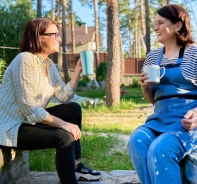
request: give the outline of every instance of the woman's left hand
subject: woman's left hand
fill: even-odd
[[[185,114],[184,119],[182,119],[182,124],[184,128],[188,131],[190,131],[197,127],[197,108],[190,110]]]

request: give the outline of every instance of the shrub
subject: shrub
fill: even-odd
[[[78,87],[87,87],[87,85],[90,81],[90,80],[89,76],[85,75],[79,80],[78,85]]]
[[[106,80],[107,68],[107,64],[104,60],[104,62],[101,62],[98,67],[96,71],[96,79],[97,81],[101,81]]]
[[[78,85],[78,87],[86,87],[87,85],[87,83],[83,80],[79,80]]]
[[[0,59],[0,83],[2,83],[3,76],[7,66],[6,62],[4,60]]]
[[[140,84],[139,77],[132,77],[132,82],[131,87],[140,87],[141,85]]]
[[[83,75],[82,80],[86,82],[86,83],[90,82],[90,79],[88,75]]]

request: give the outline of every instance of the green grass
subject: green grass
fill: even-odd
[[[54,171],[56,170],[55,165],[55,149],[45,149],[43,150],[34,150],[29,152],[29,159],[30,169],[31,171],[48,172]]]
[[[130,160],[126,151],[126,146],[123,141],[116,134],[125,134],[129,135],[135,128],[143,123],[147,116],[148,115],[144,113],[148,106],[150,106],[148,102],[142,98],[142,92],[140,88],[125,88],[126,93],[126,97],[121,99],[120,105],[114,108],[109,108],[104,105],[96,106],[82,106],[83,114],[83,133],[81,141],[82,149],[82,157],[81,161],[88,166],[99,170],[103,170],[107,171],[120,169],[121,170],[126,170],[133,169],[132,164]],[[30,151],[29,161],[30,163],[30,170],[37,171],[55,171],[55,149],[49,149],[45,150]],[[102,99],[105,94],[105,89],[99,89],[97,90],[93,90],[81,92],[77,92],[77,96],[78,95],[95,99],[96,98]],[[105,133],[105,136],[102,134]]]
[[[85,134],[82,139],[82,146],[83,156],[81,160],[90,167],[102,170],[108,171],[116,169],[131,169],[132,165],[126,152],[126,150],[124,151],[114,150],[114,146],[118,144],[122,144],[119,146],[125,146],[123,142],[121,142],[119,138],[115,135],[109,134],[109,133],[104,136],[97,134],[99,133],[96,133],[92,134]]]
[[[82,157],[81,161],[87,165],[89,167],[90,167],[101,170],[108,171],[116,169],[124,170],[128,170],[133,169],[132,163],[131,163],[129,158],[126,152],[126,150],[121,151],[119,150],[114,150],[114,146],[118,143],[120,147],[125,147],[124,142],[119,139],[116,135],[107,134],[106,136],[103,136],[97,133],[93,133],[95,134],[85,134],[82,139],[81,141],[82,149]],[[35,171],[46,172],[56,171],[55,164],[55,149],[47,149],[45,150],[38,150],[30,151],[29,157],[30,169],[31,171]]]
[[[142,107],[142,108],[147,106],[147,104],[150,104],[145,100],[144,100],[141,88],[137,88],[125,87],[124,89],[126,92],[126,96],[122,98],[121,97],[120,105],[119,105],[115,107],[108,107],[105,105],[89,105],[89,103],[82,103],[81,105],[84,113],[85,112],[95,112],[119,112],[130,109],[135,108]],[[98,98],[102,101],[104,95],[105,97],[105,89],[98,89],[96,90],[92,90],[80,92],[77,92],[76,94],[83,97],[88,97],[94,99]]]

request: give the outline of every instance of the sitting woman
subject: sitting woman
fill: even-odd
[[[148,78],[146,73],[142,72],[140,75],[140,80],[143,92],[146,99],[155,106],[154,110],[154,114],[149,116],[144,124],[137,128],[131,135],[128,144],[128,150],[130,158],[139,177],[142,184],[182,184],[179,162],[196,148],[197,142],[197,48],[192,39],[190,29],[190,19],[187,11],[181,6],[175,4],[171,4],[163,7],[158,10],[156,15],[154,31],[156,31],[157,41],[165,46],[150,52],[147,56],[143,66],[154,64],[166,67],[165,68],[165,74],[159,84],[145,83]]]
[[[56,163],[57,173],[62,184],[76,184],[78,179],[90,181],[99,180],[102,174],[87,167],[79,161],[81,154],[80,140],[81,136],[81,125],[82,117],[81,108],[78,104],[73,102],[69,103],[76,89],[82,68],[81,61],[78,61],[72,78],[69,83],[65,84],[62,80],[57,70],[55,65],[48,57],[51,53],[59,52],[59,48],[61,40],[58,30],[59,26],[57,22],[50,19],[43,18],[40,18],[29,21],[24,32],[19,53],[14,59],[8,67],[4,75],[2,83],[0,86],[0,145],[11,147],[23,150],[31,150],[52,148],[56,148]],[[44,109],[52,96],[54,96],[63,104]]]

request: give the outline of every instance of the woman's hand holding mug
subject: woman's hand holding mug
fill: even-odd
[[[160,79],[164,76],[165,72],[165,67],[161,67],[158,65],[145,65],[144,68],[144,73],[143,71],[140,75],[140,81],[143,88],[150,88],[152,85],[160,83]],[[160,70],[163,69],[163,72],[161,76],[160,75]]]
[[[142,87],[146,89],[146,88],[150,88],[154,83],[145,83],[145,82],[148,78],[147,73],[143,72],[140,74],[140,82]]]

